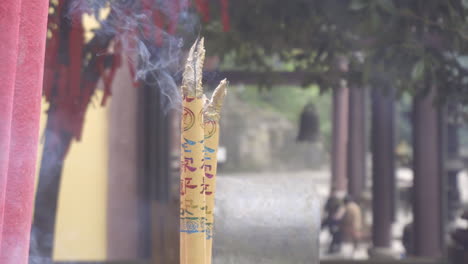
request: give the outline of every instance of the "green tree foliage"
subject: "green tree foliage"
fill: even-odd
[[[438,100],[462,104],[468,104],[468,0],[328,0],[290,0],[286,1],[274,0],[262,1],[254,0],[230,1],[231,31],[222,35],[220,23],[215,20],[204,27],[205,33],[209,40],[210,50],[217,51],[219,55],[228,54],[235,54],[235,65],[251,70],[268,71],[275,70],[279,60],[284,65],[293,65],[292,70],[310,72],[310,83],[314,83],[325,89],[336,86],[338,81],[344,78],[353,86],[392,87],[402,91],[413,93],[424,91],[431,87],[437,88]],[[349,65],[348,69],[340,68],[339,59],[344,59]]]

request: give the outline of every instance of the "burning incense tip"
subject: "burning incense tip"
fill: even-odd
[[[203,67],[205,56],[204,39],[203,38],[197,39],[191,48],[188,55],[184,73],[183,72],[183,77],[181,89],[184,96],[202,98],[203,94],[202,79],[202,75]]]
[[[227,89],[229,82],[225,79],[220,82],[220,83],[213,93],[211,100],[206,104],[205,105],[205,117],[210,120],[217,121],[219,121],[220,117],[220,115],[225,96],[227,93]]]

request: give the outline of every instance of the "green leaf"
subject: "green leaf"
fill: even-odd
[[[368,2],[364,0],[352,0],[350,6],[348,7],[352,10],[357,11],[362,9],[368,6]]]
[[[424,62],[423,60],[419,60],[413,67],[413,69],[411,73],[411,78],[416,81],[419,80],[420,80],[423,78],[424,70]]]
[[[393,0],[378,0],[377,3],[382,9],[390,13],[395,13],[396,11],[395,4],[394,6]]]

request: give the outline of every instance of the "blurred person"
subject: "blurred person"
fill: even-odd
[[[407,257],[412,256],[415,254],[414,245],[414,241],[413,222],[406,224],[403,230],[402,243],[404,247],[405,251],[405,256]]]
[[[330,234],[332,238],[328,250],[327,254],[332,254],[337,253],[341,251],[342,238],[341,223],[342,218],[344,214],[344,206],[342,202],[339,198],[334,195],[332,195],[327,201],[325,205],[325,217],[322,221],[321,229],[328,228]]]
[[[448,249],[448,256],[451,261],[450,263],[464,263],[462,264],[468,263],[468,227],[465,222],[462,224],[463,221],[468,221],[468,209],[464,209],[461,214],[457,220],[459,220],[458,226],[453,229],[450,233],[450,238],[451,236],[452,243],[449,244]]]
[[[466,251],[468,252],[468,228],[464,227],[465,228],[457,228],[452,232],[451,236],[453,240],[456,244],[457,245],[462,248]],[[463,220],[468,221],[468,209],[465,209],[459,217]]]
[[[468,208],[466,208],[462,214],[461,217],[463,220],[467,220],[468,222]]]
[[[362,226],[363,224],[362,211],[359,205],[353,200],[351,196],[347,195],[344,199],[344,214],[342,218],[341,224],[341,228],[343,235],[343,242],[351,242],[353,247],[352,251],[353,257],[357,248],[362,236]]]

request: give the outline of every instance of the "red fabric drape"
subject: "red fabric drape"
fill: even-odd
[[[39,122],[44,62],[48,0],[3,0],[0,6],[0,137],[0,216],[4,219],[0,223],[0,264],[26,264],[28,260],[29,238],[33,205],[34,179],[39,130]]]

